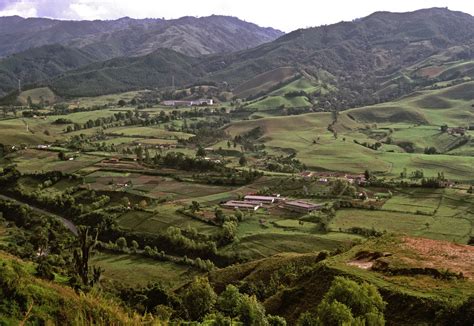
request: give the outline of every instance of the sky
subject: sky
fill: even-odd
[[[287,32],[300,28],[304,28],[346,21],[366,16],[376,11],[388,11],[401,12],[433,7],[447,7],[452,10],[462,11],[474,15],[474,1],[470,0],[404,0],[394,1],[372,0],[290,0],[145,0],[0,0],[0,16],[18,15],[24,17],[42,17],[71,20],[115,19],[126,16],[134,18],[162,18],[171,19],[186,16],[208,16],[214,14],[235,16],[246,21],[266,27],[272,27]]]

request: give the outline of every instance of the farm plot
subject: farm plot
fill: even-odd
[[[409,213],[402,213],[386,211],[377,211],[354,209],[345,209],[337,211],[335,219],[334,217],[328,227],[332,230],[347,231],[351,228],[355,227],[368,229],[372,229],[382,232],[388,232],[426,237],[434,239],[447,240],[465,243],[467,242],[471,229],[470,221],[465,219],[420,215]]]
[[[440,204],[443,194],[443,190],[435,190],[431,191],[421,190],[412,190],[397,194],[385,202],[382,209],[386,210],[397,211],[405,213],[415,213],[419,212],[427,214],[433,214]]]
[[[328,239],[305,233],[285,232],[287,233],[265,233],[252,235],[241,238],[239,242],[226,249],[226,251],[231,251],[238,252],[244,257],[252,259],[257,259],[267,257],[278,253],[287,252],[293,252],[302,253],[315,252],[323,250],[333,250],[342,244],[339,241]]]
[[[118,220],[119,225],[127,229],[134,231],[150,233],[162,233],[166,232],[167,228],[171,226],[182,228],[182,229],[190,227],[196,228],[200,233],[209,234],[215,234],[219,229],[216,227],[183,215],[177,212],[178,206],[167,204],[169,205],[161,205],[157,211],[153,212],[146,211],[146,212],[131,211],[120,216]]]
[[[158,138],[169,139],[173,140],[179,138],[186,139],[194,135],[181,132],[170,131],[157,127],[119,127],[107,129],[107,134],[119,135],[123,136],[144,137],[153,137]]]
[[[98,162],[100,158],[87,155],[79,155],[71,161],[62,161],[58,159],[58,154],[54,152],[29,149],[21,152],[19,155],[15,155],[12,160],[17,166],[18,170],[24,173],[28,173],[44,171],[58,171],[72,173],[84,168],[92,165]]]
[[[172,289],[177,288],[189,281],[189,277],[200,274],[198,272],[188,267],[169,262],[163,262],[145,258],[137,257],[132,255],[122,254],[116,254],[96,253],[91,260],[92,265],[102,267],[104,270],[103,276],[106,280],[119,281],[123,284],[131,287],[140,286],[145,286],[151,282],[153,283],[159,281],[164,285]]]

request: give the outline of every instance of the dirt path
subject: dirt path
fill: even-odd
[[[70,230],[73,234],[77,236],[78,234],[78,230],[74,223],[67,219],[55,214],[49,212],[39,208],[23,202],[13,198],[3,195],[0,194],[0,199],[15,201],[27,206],[29,206],[32,210],[37,212],[43,215],[47,215],[55,217],[55,218],[60,220],[66,228]]]

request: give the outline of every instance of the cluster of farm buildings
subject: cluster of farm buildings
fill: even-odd
[[[321,204],[316,204],[299,200],[289,200],[279,195],[270,196],[250,195],[246,195],[243,200],[230,200],[220,205],[223,207],[231,209],[250,210],[256,211],[261,208],[265,208],[275,206],[282,208],[287,209],[291,211],[305,213],[309,213],[313,211],[319,210],[324,206]]]
[[[214,104],[213,99],[199,99],[197,100],[166,100],[161,103],[162,104],[166,106],[195,106],[212,105]]]
[[[352,184],[363,185],[367,182],[366,178],[364,174],[352,174],[333,172],[321,172],[305,171],[301,173],[300,172],[300,176],[306,179],[315,179],[322,183],[326,183],[333,179],[341,179],[346,181]]]

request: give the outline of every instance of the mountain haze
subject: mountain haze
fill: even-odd
[[[405,13],[379,12],[355,21],[294,31],[272,42],[266,43],[251,49],[225,54],[202,57],[197,60],[189,58],[188,61],[193,65],[199,64],[200,69],[189,71],[193,74],[198,71],[193,77],[186,78],[186,82],[201,79],[227,82],[234,88],[260,74],[280,67],[292,67],[317,79],[321,79],[323,74],[350,101],[360,105],[360,97],[368,97],[381,89],[388,82],[400,88],[410,90],[413,86],[412,81],[398,78],[403,70],[432,58],[442,62],[473,58],[474,30],[474,18],[470,15],[441,8],[434,8]],[[130,67],[134,68],[121,70],[123,75],[129,76],[128,88],[150,87],[153,80],[148,77],[146,64],[140,69],[132,63],[138,59],[130,58]],[[94,66],[84,70],[72,72],[52,83],[63,95],[85,95],[92,94],[88,89],[69,91],[67,86],[61,85],[71,79],[76,83],[80,73],[86,70],[92,74],[101,74],[101,71],[94,72]],[[153,81],[157,88],[164,84],[162,79]],[[103,94],[113,90],[108,85],[104,85]],[[162,75],[167,81],[171,80],[171,75],[167,76]],[[179,61],[184,64],[186,60],[183,56]]]
[[[56,45],[47,45],[36,48],[12,55],[0,61],[0,95],[8,92],[17,87],[19,78],[24,85],[40,81],[46,81],[52,77],[57,76],[66,71],[78,68],[91,63],[98,59],[81,50],[54,44]]]
[[[76,48],[80,48],[104,59],[108,59],[119,56],[128,56],[145,55],[159,48],[169,48],[182,53],[194,56],[206,54],[230,52],[250,48],[275,39],[284,33],[271,28],[263,28],[251,23],[246,22],[234,17],[222,16],[213,16],[197,18],[193,17],[184,17],[172,20],[154,19],[134,19],[126,17],[117,20],[105,21],[67,21],[39,18],[29,18],[25,19],[17,16],[0,18],[0,57],[2,57],[31,48],[52,44],[60,44]]]
[[[25,85],[41,81],[46,82],[51,78],[70,70],[79,68],[90,63],[103,61],[118,57],[130,57],[145,56],[159,49],[170,49],[191,56],[230,52],[250,48],[275,39],[284,33],[271,28],[263,28],[251,23],[242,21],[235,17],[219,16],[201,17],[203,18],[187,17],[173,20],[151,19],[132,19],[127,17],[111,21],[65,21],[40,18],[30,18],[26,19],[16,16],[0,18],[0,97],[15,89],[19,78]]]

